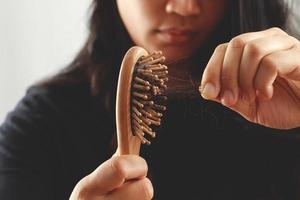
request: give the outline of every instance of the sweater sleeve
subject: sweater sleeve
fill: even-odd
[[[53,191],[52,171],[51,171],[54,158],[50,145],[51,138],[50,136],[52,132],[56,131],[53,125],[55,122],[55,114],[53,106],[46,96],[44,92],[36,88],[30,88],[23,98],[18,104],[13,111],[8,114],[4,122],[0,127],[0,199],[8,199],[12,200],[19,199],[29,199],[33,200],[38,199],[55,199]]]

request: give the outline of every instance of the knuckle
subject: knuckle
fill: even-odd
[[[226,51],[228,44],[227,43],[223,43],[223,44],[218,45],[215,50],[215,52],[220,53]]]
[[[145,200],[147,200],[152,199],[154,194],[153,187],[151,181],[147,178],[142,179],[139,183],[139,191],[141,195],[142,196],[143,196]]]
[[[265,79],[267,78],[262,79],[262,75],[263,76],[265,77],[267,74],[267,77],[271,77],[276,75],[277,74],[277,70],[276,61],[271,57],[273,56],[267,56],[263,58],[259,67],[259,72],[260,76],[257,76],[260,78],[256,78],[254,84],[255,88],[260,89],[264,89],[266,85],[267,82],[265,81],[269,79],[270,78]]]
[[[88,199],[89,195],[89,189],[87,177],[85,177],[79,181],[76,185],[71,195],[71,198],[69,199]]]
[[[263,70],[268,70],[268,71],[276,69],[276,61],[270,56],[266,56],[262,59],[261,64],[260,68],[261,67],[266,69]]]
[[[250,57],[258,58],[262,56],[263,54],[263,52],[261,46],[254,42],[251,42],[245,46],[245,52],[247,52],[248,53]]]
[[[296,44],[294,45],[299,45],[300,43],[300,41],[296,38],[292,36],[288,35],[287,37],[294,43]]]
[[[125,159],[120,156],[116,156],[112,158],[111,159],[111,165],[112,173],[116,174],[118,176],[116,177],[122,178],[126,177],[127,171],[126,173]]]
[[[145,159],[143,158],[141,158],[143,163],[144,168],[145,166],[145,170],[147,173],[148,169],[148,165]]]
[[[286,35],[286,31],[285,33],[281,28],[277,27],[273,27],[269,29],[271,31],[275,33],[276,34],[282,34]]]
[[[139,160],[139,162],[138,162],[141,167],[142,167],[144,172],[147,172],[148,170],[148,165],[145,159],[139,156],[133,155],[136,156]]]
[[[234,48],[243,48],[246,44],[247,43],[242,34],[241,36],[237,36],[232,39],[231,40],[229,43],[230,46]]]

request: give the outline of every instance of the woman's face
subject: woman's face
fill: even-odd
[[[135,44],[144,48],[151,52],[157,50],[162,50],[167,59],[170,60],[176,59],[187,56],[193,53],[195,49],[199,48],[207,37],[210,35],[224,15],[226,4],[226,0],[117,0],[117,3],[120,15],[128,32]]]

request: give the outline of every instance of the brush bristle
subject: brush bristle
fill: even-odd
[[[167,76],[168,74],[168,67],[162,64],[165,60],[165,57],[163,56],[161,51],[158,51],[146,56],[141,57],[136,64],[133,76],[132,86],[131,101],[131,111],[132,131],[135,136],[139,137],[142,143],[150,145],[151,143],[146,137],[147,134],[153,138],[157,135],[152,129],[152,126],[158,126],[161,124],[162,112],[166,110],[166,106],[163,105],[167,98],[164,94],[167,87],[166,83],[168,80]]]

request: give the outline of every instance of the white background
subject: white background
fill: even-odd
[[[0,0],[0,124],[2,123],[7,113],[12,110],[30,85],[46,76],[52,74],[69,63],[82,46],[87,34],[87,20],[89,16],[89,7],[92,0]]]

